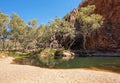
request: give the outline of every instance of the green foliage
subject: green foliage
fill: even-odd
[[[15,33],[13,35],[16,37],[20,37],[18,36],[22,35],[23,32],[21,32],[25,30],[24,29],[26,26],[25,22],[20,18],[20,16],[15,13],[14,12],[10,21],[11,33]]]
[[[5,46],[5,40],[7,37],[8,36],[7,27],[9,23],[9,16],[6,14],[4,14],[0,12],[0,35],[3,43],[2,44],[2,50],[4,50]]]
[[[77,19],[81,25],[81,29],[83,34],[85,33],[89,33],[99,28],[101,28],[101,27],[103,24],[103,17],[101,15],[97,14],[95,14],[93,13],[95,9],[95,6],[93,5],[89,5],[86,7],[82,7],[79,12],[77,16]]]
[[[70,28],[70,23],[64,20],[65,19],[61,19],[57,17],[56,16],[55,20],[50,22],[50,26],[53,32],[56,33],[63,32],[65,35],[65,33],[69,33],[70,36],[73,37],[75,36],[75,30],[72,28]]]
[[[42,50],[40,54],[38,54],[39,61],[43,63],[45,65],[50,66],[54,66],[56,64],[55,60],[55,56],[56,50],[47,48],[43,50],[43,52]]]
[[[41,45],[46,46],[46,44],[50,44],[52,42],[50,42],[52,38],[52,41],[56,40],[58,41],[63,39],[62,38],[63,35],[65,40],[68,36],[72,39],[75,37],[75,30],[71,28],[70,29],[70,25],[69,22],[68,22],[63,19],[61,19],[57,17],[56,18],[54,21],[50,21],[48,26],[47,24],[46,26],[43,24],[39,25],[41,26],[37,28],[37,32],[35,33],[36,35],[37,36],[33,38],[36,38],[38,46],[39,44],[43,44]],[[62,37],[57,38],[57,36],[61,36]],[[60,39],[58,40],[56,39]],[[61,44],[60,42],[59,44]]]
[[[54,45],[56,45],[55,48],[61,48],[70,49],[75,40],[76,32],[77,32],[74,27],[73,29],[71,26],[71,22],[67,22],[65,19],[61,19],[57,17],[52,21],[50,21],[48,25],[40,24],[42,25],[38,26],[37,25],[38,20],[37,19],[29,20],[27,25],[23,20],[22,20],[20,16],[15,13],[14,12],[10,20],[10,24],[9,21],[9,16],[5,14],[0,13],[0,34],[2,34],[3,38],[4,39],[6,35],[7,33],[7,37],[9,35],[10,39],[9,39],[11,43],[9,44],[11,45],[7,46],[11,48],[11,50],[19,50],[34,51],[38,50],[41,48],[48,48],[46,47],[54,48],[53,44]],[[80,9],[76,17],[78,22],[79,22],[81,29],[79,32],[81,32],[84,36],[84,42],[86,42],[86,36],[97,29],[101,27],[103,23],[103,19],[102,16],[98,15],[99,14],[94,14],[95,6],[91,5],[92,6],[83,7]],[[7,32],[6,28],[2,28],[8,26],[9,23],[10,30],[8,31]],[[66,16],[69,17],[69,14]],[[4,44],[3,42],[3,46],[4,48]],[[74,24],[73,22],[72,26]],[[8,34],[9,32],[10,34]],[[85,45],[84,46],[85,48]]]
[[[86,49],[86,44],[85,46],[87,39],[86,41],[86,36],[90,34],[92,32],[102,27],[103,23],[103,17],[102,16],[98,14],[94,14],[95,6],[96,5],[89,5],[86,7],[82,7],[78,13],[77,15],[77,19],[80,25],[80,31],[79,31],[83,36],[83,48]]]
[[[38,22],[38,20],[36,19],[32,19],[34,20],[29,20],[28,24],[32,26],[32,27],[36,27]]]
[[[10,25],[9,23],[11,29],[10,30],[11,36],[10,34],[10,39],[14,41],[14,47],[16,50],[17,45],[16,47],[17,42],[21,43],[19,42],[23,41],[23,36],[25,31],[26,25],[24,21],[20,18],[20,16],[15,13],[14,12],[10,21]]]
[[[55,37],[53,36],[55,36],[56,40],[60,42],[58,43],[66,49],[70,49],[69,48],[71,45],[68,43],[72,43],[74,39],[75,35],[75,28],[71,28],[70,25],[71,24],[63,19],[61,19],[57,17],[56,18],[55,20],[50,22],[50,29],[52,29],[48,31],[51,31],[51,36]],[[64,45],[65,42],[67,46]],[[68,41],[70,42],[67,42]]]
[[[16,57],[15,58],[25,57],[29,56],[29,53],[19,52],[10,52],[9,51],[8,56]]]
[[[0,12],[0,27],[2,28],[6,28],[9,23],[9,16],[6,14],[4,14]]]
[[[41,24],[38,28],[37,23],[38,21],[36,19],[30,20],[28,21],[28,25],[22,20],[20,16],[15,13],[12,14],[11,19],[8,15],[1,13],[0,14],[0,34],[3,39],[3,48],[5,47],[4,45],[5,41],[5,37],[8,36],[9,36],[9,44],[11,44],[7,47],[12,48],[9,50],[20,50],[22,49],[27,51],[28,50],[34,49],[35,50],[39,48],[43,48],[50,47],[50,44],[55,40],[57,40],[57,44],[60,44],[58,45],[59,47],[62,46],[66,47],[61,43],[63,43],[62,41],[64,38],[64,42],[69,36],[69,40],[66,41],[72,40],[74,39],[75,35],[75,30],[72,28],[70,28],[70,23],[64,20],[65,19],[61,19],[57,17],[56,17],[54,21],[49,21],[51,22],[47,25]],[[10,27],[9,31],[7,31],[6,27],[10,26],[8,27]],[[9,22],[9,18],[10,20],[10,24]],[[54,38],[53,39],[53,40],[50,39]],[[70,43],[72,41],[68,42]],[[60,42],[58,41],[61,40]],[[11,34],[8,34],[9,33]]]

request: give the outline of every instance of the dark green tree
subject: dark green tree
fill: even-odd
[[[60,41],[58,43],[66,49],[69,49],[72,45],[74,41],[75,33],[75,32],[74,28],[71,28],[71,26],[69,22],[65,21],[65,19],[61,19],[58,17],[56,17],[55,20],[50,22],[50,30],[48,31],[51,31],[51,37],[55,38],[53,37],[55,36],[57,41]]]
[[[22,42],[23,38],[24,40],[24,36],[23,36],[26,28],[26,24],[25,23],[21,18],[20,16],[15,13],[13,13],[13,14],[10,21],[11,34],[11,38],[14,42],[14,46],[16,51],[16,45],[18,41],[19,43]]]
[[[9,22],[9,16],[6,14],[2,14],[4,13],[0,12],[0,34],[2,41],[2,50],[6,49],[5,48],[5,40],[7,37],[7,32],[8,34],[7,29]]]
[[[83,37],[83,48],[86,49],[86,37],[92,32],[102,27],[103,23],[103,17],[102,16],[98,14],[94,14],[94,11],[96,7],[94,6],[96,5],[87,5],[89,6],[85,7],[80,8],[80,9],[77,15],[77,19],[80,25],[80,33],[82,33]]]

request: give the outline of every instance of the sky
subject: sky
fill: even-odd
[[[57,16],[61,18],[67,14],[68,13],[75,8],[77,8],[80,3],[83,0],[0,0],[0,11],[2,11],[4,13],[9,15],[10,17],[12,14],[13,13],[17,13],[27,24],[28,22],[28,20],[36,19],[38,20],[38,24],[42,24],[42,23],[46,24],[49,22],[47,21],[54,20],[55,17]]]

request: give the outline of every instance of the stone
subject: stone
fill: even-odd
[[[75,55],[73,52],[66,50],[65,49],[62,53],[62,57],[63,55],[62,60],[67,60],[74,59]]]

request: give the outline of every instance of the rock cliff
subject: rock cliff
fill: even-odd
[[[85,1],[81,3],[77,9],[79,12],[79,8],[84,7],[88,5],[94,5],[96,6],[96,10],[93,12],[99,14],[103,16],[105,20],[104,21],[104,27],[99,30],[94,34],[93,32],[88,38],[87,48],[92,49],[104,50],[115,51],[119,51],[120,53],[120,0],[85,0]],[[78,12],[74,13],[76,12],[73,10],[70,15],[71,17],[71,15],[73,16]],[[80,25],[76,25],[78,26],[74,26],[77,28],[79,28]],[[69,16],[69,19],[65,19],[69,21],[71,20]],[[75,24],[77,24],[76,22]]]

